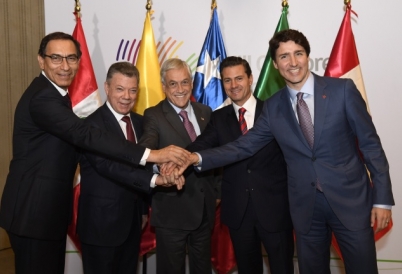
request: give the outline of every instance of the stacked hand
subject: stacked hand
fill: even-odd
[[[147,159],[147,162],[151,162],[159,164],[170,162],[172,162],[179,166],[189,165],[188,163],[191,153],[184,149],[173,145],[169,146],[159,150],[151,150],[151,151]]]
[[[169,187],[175,185],[179,191],[184,186],[185,182],[184,176],[178,174],[177,170],[175,170],[169,174],[161,174],[157,176],[155,184],[159,186]]]
[[[182,175],[183,173],[187,168],[189,166],[198,162],[199,162],[199,158],[197,154],[193,153],[191,153],[188,158],[186,163],[182,165],[177,165],[176,163],[172,162],[168,162],[160,165],[160,173],[162,174],[166,174],[170,175],[173,172],[173,170],[177,177],[177,175]]]

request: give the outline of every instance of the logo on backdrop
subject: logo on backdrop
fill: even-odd
[[[160,66],[166,59],[173,58],[179,58],[185,60],[191,69],[192,73],[195,73],[198,58],[199,58],[198,54],[194,53],[190,54],[187,58],[179,57],[180,49],[184,44],[183,40],[179,42],[171,37],[167,37],[169,38],[163,43],[160,41],[157,42],[156,49],[158,56]],[[116,56],[116,61],[127,61],[135,64],[137,59],[140,46],[141,42],[141,39],[133,39],[132,41],[123,39],[122,38],[117,47]],[[314,72],[325,71],[328,61],[329,57],[314,57],[310,56],[309,69]],[[265,59],[265,55],[261,55],[256,58],[249,55],[239,55],[243,58],[248,61],[253,70],[256,69],[258,73],[261,71],[262,66]]]
[[[159,64],[162,65],[165,60],[172,58],[179,58],[185,60],[190,67],[192,72],[194,73],[196,69],[198,57],[198,54],[194,53],[190,54],[187,58],[179,57],[180,48],[183,46],[184,42],[182,41],[179,42],[171,37],[167,37],[169,38],[163,43],[160,41],[157,42],[156,47],[157,55],[158,53]],[[137,60],[138,55],[141,42],[141,39],[133,39],[132,41],[123,39],[122,38],[117,48],[116,61],[127,61],[135,64]]]

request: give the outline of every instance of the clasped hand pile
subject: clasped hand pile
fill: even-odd
[[[147,161],[156,163],[159,167],[160,174],[157,178],[155,184],[159,186],[169,187],[175,185],[178,190],[182,189],[185,183],[183,173],[189,165],[196,163],[199,161],[198,155],[190,152],[182,148],[172,145],[159,150],[152,150],[148,157]]]

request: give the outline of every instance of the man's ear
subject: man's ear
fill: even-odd
[[[39,55],[38,55],[37,59],[40,67],[43,71],[44,69],[44,62],[45,62],[44,58]]]

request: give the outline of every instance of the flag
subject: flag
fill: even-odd
[[[193,96],[196,101],[209,106],[214,110],[222,106],[227,97],[220,79],[220,62],[227,57],[224,44],[220,30],[217,12],[216,3],[212,6],[212,16],[210,24],[198,61],[193,84]]]
[[[138,94],[137,101],[133,110],[134,111],[142,115],[147,108],[155,105],[165,98],[162,88],[162,85],[160,75],[160,69],[152,25],[151,22],[150,15],[151,11],[147,11],[144,26],[138,57],[136,62],[136,66],[140,73],[139,93]]]
[[[277,69],[274,67],[272,58],[270,56],[270,50],[269,48],[259,76],[254,92],[254,96],[264,101],[270,97],[280,89],[285,86],[285,82],[283,78],[279,73]],[[287,17],[287,13],[288,7],[287,5],[283,7],[282,13],[276,28],[275,33],[284,30],[289,29]]]
[[[68,90],[72,103],[73,111],[78,117],[85,118],[97,109],[101,104],[101,100],[98,89],[95,76],[86,42],[85,35],[82,26],[80,16],[75,12],[76,21],[76,25],[72,35],[80,44],[82,53],[79,69],[73,81],[69,87]],[[75,178],[73,193],[73,217],[71,223],[68,228],[68,235],[79,251],[81,250],[80,243],[76,231],[78,208],[78,200],[80,192],[80,181],[79,170],[77,170]]]
[[[227,57],[225,48],[220,29],[216,1],[212,6],[212,16],[210,24],[200,55],[197,65],[193,86],[193,96],[196,101],[209,106],[214,110],[230,103],[230,99],[226,100],[227,96],[223,88],[220,76],[220,63]],[[211,260],[218,274],[227,274],[236,264],[233,246],[230,237],[228,227],[220,223],[220,205],[217,206],[215,218],[215,223],[211,239]]]
[[[142,38],[136,65],[140,73],[140,82],[139,87],[140,91],[138,95],[136,103],[133,110],[142,115],[146,109],[155,105],[165,98],[162,88],[162,85],[160,75],[160,67],[156,47],[153,30],[150,17],[152,11],[148,10],[146,14]],[[152,250],[156,247],[156,239],[154,230],[150,225],[151,207],[149,210],[148,222],[142,233],[140,247],[140,254],[141,256]]]
[[[352,79],[357,87],[366,103],[369,112],[368,102],[366,94],[357,51],[353,33],[351,26],[351,12],[357,15],[351,8],[351,4],[347,4],[345,14],[337,36],[330,56],[326,70],[324,75],[339,78],[348,78]],[[382,237],[392,228],[393,224],[391,219],[388,225],[385,229],[375,233],[375,241],[379,240]],[[342,259],[342,255],[339,246],[336,241],[335,236],[332,239],[332,245]],[[376,224],[373,229],[376,230]]]

